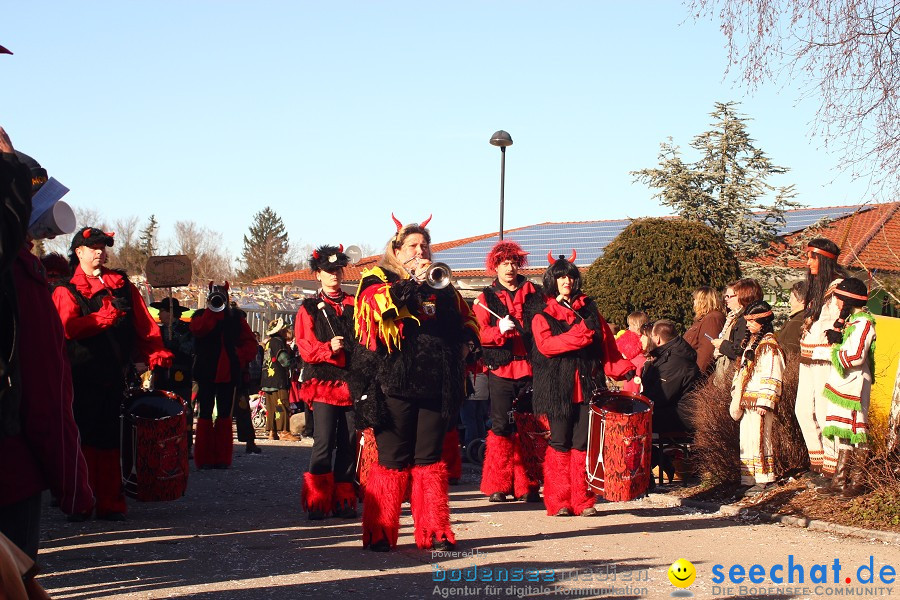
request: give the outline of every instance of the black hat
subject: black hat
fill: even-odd
[[[104,232],[99,229],[92,227],[84,227],[76,232],[73,236],[71,243],[70,250],[74,252],[75,249],[80,246],[91,246],[99,244],[104,244],[110,247],[114,244],[114,232]]]
[[[32,180],[32,195],[38,191],[48,180],[48,173],[34,158],[20,151],[16,150],[15,153],[19,161],[24,165],[30,169]]]
[[[845,304],[856,307],[866,306],[868,299],[868,290],[866,284],[858,278],[849,277],[844,279],[837,285],[834,293],[838,297],[843,300]]]
[[[177,298],[166,297],[163,300],[151,303],[150,306],[160,311],[165,311],[172,312],[177,318],[188,309],[180,305]]]
[[[321,271],[332,272],[345,267],[349,264],[349,260],[346,254],[344,254],[342,245],[337,247],[328,245],[322,245],[315,249],[309,259],[309,266],[312,271]]]
[[[2,46],[0,46],[0,54],[7,54],[12,55],[13,53],[9,50],[6,48]]]

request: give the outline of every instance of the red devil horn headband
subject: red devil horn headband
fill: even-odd
[[[339,244],[339,252],[343,252],[344,248],[342,244]]]
[[[317,261],[320,257],[318,250],[314,250],[313,252],[313,256]]]
[[[567,261],[574,264],[575,260],[576,260],[577,254],[576,250],[573,247],[572,253]],[[548,251],[547,258],[550,265],[554,264],[557,259],[554,259],[551,252]],[[563,258],[560,254],[559,258],[560,260]]]
[[[392,212],[391,216],[396,226],[396,229],[398,233],[401,229],[402,229],[403,225],[394,215]]]
[[[428,224],[432,218],[433,215],[430,214],[429,217],[422,222],[420,223],[420,227],[424,228],[427,227]]]
[[[395,224],[398,233],[403,227],[402,222],[397,219],[392,212],[391,216]],[[433,215],[429,215],[429,217],[420,223],[418,227],[426,228],[431,219],[432,219]]]

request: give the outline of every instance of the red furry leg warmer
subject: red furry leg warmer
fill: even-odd
[[[392,548],[396,546],[399,533],[399,523],[402,500],[407,488],[409,477],[409,470],[403,470],[389,469],[375,462],[371,467],[365,489],[363,512],[363,546],[366,547],[385,538]]]
[[[119,450],[111,449],[100,449],[84,445],[83,450],[88,467],[89,482],[96,498],[96,512],[98,517],[102,517],[111,513],[127,513],[127,506],[122,485],[122,479]]]
[[[534,451],[534,446],[525,434],[515,434],[513,440],[513,492],[516,498],[520,498],[529,494],[538,492],[540,487],[539,474],[542,466],[542,462]]]
[[[545,457],[544,466],[544,485],[543,496],[548,515],[553,516],[557,515],[561,509],[566,508],[571,509],[570,451],[558,451],[548,446]]]
[[[588,487],[587,482],[586,452],[573,449],[570,453],[571,497],[572,507],[575,515],[579,515],[585,510],[594,506],[595,498],[594,492]]]
[[[496,493],[513,494],[513,437],[499,436],[490,431],[487,436],[486,442],[485,459],[483,466],[480,490],[486,497]]]
[[[303,510],[307,512],[318,511],[326,515],[331,511],[335,485],[332,472],[321,474],[313,474],[309,472],[305,472],[303,477],[302,500],[302,504]]]
[[[335,511],[338,511],[346,507],[355,510],[357,507],[357,502],[358,494],[355,485],[351,482],[337,482],[334,487],[333,500],[332,504]]]
[[[215,454],[213,459],[214,465],[225,467],[230,467],[232,463],[233,449],[233,442],[232,417],[225,418],[220,417],[215,420],[214,426]]]
[[[460,446],[458,429],[454,427],[449,431],[445,433],[443,443],[441,461],[445,463],[448,475],[448,479],[458,481],[462,475],[461,447]]]
[[[431,548],[433,539],[438,541],[445,539],[452,544],[456,543],[455,537],[450,526],[450,515],[447,474],[444,463],[440,461],[434,464],[421,466],[417,465],[412,468],[412,489],[411,506],[415,528],[415,537],[417,548]]]
[[[196,435],[194,447],[194,458],[196,469],[202,469],[211,467],[215,461],[215,445],[213,424],[211,419],[198,418],[197,422]]]

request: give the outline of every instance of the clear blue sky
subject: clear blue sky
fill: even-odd
[[[691,139],[708,128],[714,101],[740,100],[752,136],[775,162],[793,169],[773,184],[796,184],[800,201],[810,206],[852,204],[862,200],[866,186],[836,172],[835,161],[809,133],[816,101],[797,102],[799,89],[767,87],[752,95],[724,78],[724,39],[715,23],[689,20],[686,8],[676,2],[342,2],[205,0],[172,2],[7,2],[0,25],[0,43],[16,54],[0,57],[0,121],[17,147],[38,159],[50,173],[72,189],[66,201],[116,218],[156,214],[164,242],[176,220],[193,220],[222,233],[230,253],[237,256],[253,214],[268,204],[283,218],[294,244],[365,243],[381,248],[392,230],[391,210],[405,223],[435,214],[430,227],[435,241],[445,241],[498,229],[500,151],[487,143],[494,130],[509,130],[515,143],[507,152],[505,227],[509,228],[547,221],[606,219],[667,214],[644,185],[633,183],[629,171],[657,165],[658,145],[670,135],[692,161]]]

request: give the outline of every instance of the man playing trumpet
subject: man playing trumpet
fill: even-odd
[[[431,263],[430,234],[426,223],[402,225],[395,217],[396,233],[391,236],[379,265],[362,273],[356,300],[356,331],[359,342],[360,367],[354,374],[360,373],[356,416],[358,428],[373,427],[377,443],[378,463],[372,466],[365,489],[363,516],[363,545],[375,551],[388,551],[398,543],[400,508],[411,478],[411,503],[417,547],[450,550],[456,542],[450,526],[447,469],[440,456],[449,418],[457,412],[464,397],[464,361],[469,342],[478,343],[478,324],[465,302],[453,286],[433,287],[424,282]]]
[[[304,377],[299,398],[312,407],[315,433],[309,468],[304,475],[302,494],[303,507],[311,520],[323,519],[330,514],[342,518],[356,517],[357,497],[354,482],[355,435],[353,403],[348,384],[354,338],[354,297],[344,293],[341,287],[343,272],[349,261],[341,246],[322,245],[309,256],[309,266],[322,286],[315,296],[304,301],[299,309],[295,323],[295,339],[299,353],[304,362]],[[336,458],[332,467],[332,452]]]
[[[485,288],[476,301],[478,308],[475,312],[480,326],[480,336],[490,392],[491,429],[487,437],[484,467],[482,472],[481,491],[493,502],[505,502],[509,494],[519,501],[539,502],[539,461],[535,469],[527,469],[528,461],[523,457],[522,445],[512,418],[513,402],[532,383],[532,368],[529,357],[532,340],[521,325],[523,321],[523,307],[527,299],[538,292],[537,288],[517,271],[527,264],[527,253],[515,242],[506,240],[496,243],[487,256],[486,267],[488,271],[497,275],[491,286]]]

